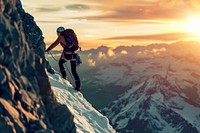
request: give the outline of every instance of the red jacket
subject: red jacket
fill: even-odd
[[[59,35],[55,42],[50,45],[46,50],[46,52],[47,52],[53,49],[54,48],[60,43],[64,50],[65,47],[67,47],[65,39],[63,36]]]

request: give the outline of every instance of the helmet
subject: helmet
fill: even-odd
[[[63,27],[58,27],[56,31],[59,32],[61,32],[65,30],[65,28]]]

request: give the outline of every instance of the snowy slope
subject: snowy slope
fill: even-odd
[[[148,132],[152,133],[156,132],[157,133],[190,133],[188,132],[195,133],[200,133],[200,105],[193,102],[184,95],[178,92],[176,87],[172,85],[164,78],[159,75],[155,75],[145,81],[141,83],[137,86],[133,86],[130,90],[125,93],[109,107],[103,110],[111,120],[112,123],[116,129],[121,132],[129,132],[144,133]]]
[[[54,75],[49,74],[50,82],[58,101],[59,102],[63,104],[67,105],[67,106],[74,116],[74,121],[77,128],[77,133],[112,133],[116,132],[110,125],[108,119],[100,113],[95,109],[92,106],[83,96],[80,92],[75,91],[72,87],[72,86],[68,81],[61,78],[58,74],[54,74]]]

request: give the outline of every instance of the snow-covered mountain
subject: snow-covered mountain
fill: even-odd
[[[128,53],[124,55],[119,54],[115,49],[115,56],[103,59],[108,63],[104,64],[98,65],[96,74],[93,71],[95,81],[97,84],[101,82],[109,86],[120,86],[125,91],[121,95],[104,110],[105,114],[109,117],[117,131],[126,132],[146,133],[147,132],[151,133],[157,132],[161,133],[170,132],[182,133],[193,132],[200,132],[199,123],[200,125],[200,82],[199,84],[200,77],[200,73],[198,60],[200,59],[199,49],[199,45],[195,44],[190,44],[179,43],[171,45],[152,45],[145,47],[137,47],[127,48],[120,49]],[[102,90],[110,94],[110,90],[115,91],[119,91],[117,88],[113,87],[108,90]]]
[[[189,42],[180,42],[169,45],[167,44],[158,44],[146,46],[119,47],[111,50],[107,47],[101,47],[95,50],[91,50],[81,53],[84,58],[89,61],[82,65],[91,70],[86,70],[82,76],[83,78],[84,85],[92,88],[84,90],[83,88],[83,93],[90,102],[99,109],[106,107],[103,112],[108,116],[116,130],[123,132],[149,133],[156,132],[163,133],[168,132],[185,133],[189,131],[196,132],[200,132],[199,125],[200,119],[199,101],[200,103],[200,62],[199,64],[200,56],[200,47],[199,43]],[[106,104],[110,104],[107,108]]]
[[[194,102],[200,102],[200,83],[198,82],[200,79],[200,73],[199,69],[200,65],[199,61],[200,59],[200,44],[197,42],[179,42],[171,44],[154,44],[147,46],[123,46],[113,49],[104,46],[86,51],[79,52],[82,58],[83,62],[81,66],[78,70],[80,74],[82,81],[83,86],[88,86],[84,89],[82,91],[84,95],[96,108],[101,109],[105,107],[113,101],[117,99],[119,95],[120,95],[134,86],[142,82],[156,74],[158,74],[163,77],[166,77],[168,81],[172,84],[176,86],[184,93]],[[59,71],[57,62],[49,58],[51,61],[51,65]],[[99,99],[99,97],[104,97],[103,99]],[[59,57],[57,55],[57,60]]]
[[[158,75],[154,75],[145,81],[136,86],[134,86],[129,90],[125,93],[109,107],[103,110],[111,120],[112,123],[118,132],[148,133],[196,133],[200,132],[200,105],[190,100],[184,93],[180,93],[179,88],[170,84],[167,79]]]
[[[83,96],[81,93],[74,90],[72,85],[68,81],[61,78],[60,75],[56,74],[52,75],[53,74],[49,74],[49,75],[51,86],[53,89],[57,99],[60,103],[67,106],[74,117],[74,121],[76,128],[76,132],[79,133],[112,133],[116,132],[109,123],[109,120],[95,109],[92,106]],[[65,118],[63,118],[63,121],[65,121]]]

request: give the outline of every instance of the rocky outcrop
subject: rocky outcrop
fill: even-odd
[[[21,0],[17,0],[16,6],[17,8],[17,10],[23,23],[22,23],[24,31],[25,36],[27,41],[30,48],[31,50],[32,48],[34,52],[34,54],[35,52],[37,57],[42,59],[42,63],[47,69],[47,71],[53,74],[54,72],[54,71],[47,60],[45,59],[44,52],[46,48],[45,46],[43,34],[40,28],[39,28],[34,20],[34,17],[30,15],[31,14],[25,12],[20,1]]]
[[[47,63],[44,59],[44,55],[45,45],[43,41],[42,33],[35,23],[33,19],[29,14],[25,13],[21,6],[20,1],[16,0],[0,0],[0,132],[9,133],[21,133],[25,132],[29,133],[34,132],[60,132],[58,133],[75,132],[76,130],[73,121],[73,117],[69,110],[66,106],[59,104],[56,100],[52,90],[51,90],[49,81],[44,67]],[[25,28],[29,23],[29,28]]]

